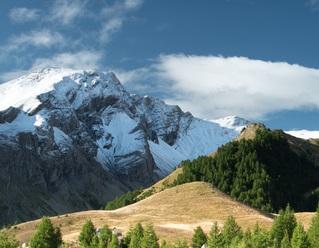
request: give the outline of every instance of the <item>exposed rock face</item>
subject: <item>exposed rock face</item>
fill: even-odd
[[[158,99],[150,97],[141,97],[127,92],[113,73],[103,73],[54,69],[46,69],[40,72],[30,74],[4,84],[0,85],[0,206],[1,214],[0,223],[26,220],[49,214],[56,214],[99,207],[107,201],[130,189],[151,184],[168,173],[184,159],[191,159],[208,153],[230,140],[238,134],[238,130],[222,127],[215,123],[205,121],[195,118],[189,113],[185,113],[177,106],[170,106]]]

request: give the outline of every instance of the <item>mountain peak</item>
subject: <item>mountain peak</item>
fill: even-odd
[[[10,107],[20,108],[26,112],[30,112],[40,105],[40,100],[39,102],[40,95],[53,91],[58,91],[59,95],[65,95],[72,90],[79,90],[89,93],[87,92],[95,91],[91,94],[103,93],[103,89],[104,89],[111,85],[110,89],[114,91],[124,92],[124,89],[117,77],[113,72],[107,72],[107,73],[88,70],[89,71],[81,70],[75,70],[67,68],[48,67],[28,74],[7,82],[0,85],[0,96],[1,100],[0,105],[0,112]]]
[[[225,127],[231,129],[235,129],[235,130],[240,132],[244,127],[251,123],[251,122],[243,118],[237,116],[231,115],[232,116],[227,116],[222,118],[211,120],[213,122],[218,124],[223,127]]]
[[[50,194],[47,184],[52,186],[55,191],[60,190],[51,210],[40,209],[41,214],[45,213],[49,214],[74,210],[81,204],[81,209],[92,207],[94,202],[105,202],[127,187],[134,188],[147,185],[168,174],[184,160],[193,159],[201,155],[205,155],[231,140],[239,134],[236,128],[222,127],[218,124],[193,117],[190,113],[182,111],[178,106],[168,105],[163,101],[152,96],[144,97],[127,92],[114,73],[56,68],[46,68],[0,85],[0,164],[4,165],[0,170],[0,175],[6,175],[10,168],[24,168],[28,172],[17,175],[13,169],[12,175],[0,181],[0,188],[10,184],[11,177],[19,177],[16,181],[22,188],[20,192],[32,192],[32,186],[24,187],[31,181],[41,182],[40,187],[45,197]],[[4,202],[15,201],[19,194],[11,193]],[[24,207],[31,201],[27,198],[20,204],[26,209],[32,211],[33,207]],[[36,199],[32,196],[32,206],[42,201],[42,195]],[[65,197],[64,190],[70,190],[70,197]],[[79,180],[83,180],[87,182],[76,187]],[[12,214],[1,221],[15,218]],[[92,203],[87,202],[88,196],[92,198]],[[233,120],[232,125],[242,123]],[[109,185],[116,185],[111,191]],[[107,183],[98,183],[99,179]],[[39,212],[33,212],[38,217]]]

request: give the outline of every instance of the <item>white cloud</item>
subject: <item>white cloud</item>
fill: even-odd
[[[64,45],[65,39],[60,33],[56,32],[46,29],[40,30],[34,30],[27,33],[23,33],[19,35],[10,37],[6,44],[0,47],[0,61],[6,60],[8,56],[12,56],[16,55],[20,52],[25,50],[30,47],[39,48],[37,47],[47,48],[51,48],[58,45]]]
[[[306,108],[319,108],[319,100],[318,96],[319,88],[319,70],[308,68],[298,65],[293,65],[283,62],[272,62],[250,59],[243,57],[192,56],[182,55],[165,55],[160,57],[157,63],[153,64],[147,72],[153,74],[152,78],[157,80],[157,82],[166,82],[165,87],[165,91],[170,93],[167,101],[173,104],[178,104],[185,110],[190,111],[198,116],[209,119],[230,115],[237,115],[252,119],[265,117],[269,113],[277,111],[301,109]],[[145,77],[142,70],[140,78],[135,74],[125,79],[135,82],[140,82]],[[152,87],[156,86],[153,82]],[[162,83],[158,84],[163,87]]]
[[[135,10],[141,6],[143,2],[142,0],[119,0],[114,3],[114,4],[110,6],[106,6],[102,11],[102,15],[103,23],[102,27],[100,31],[100,39],[102,43],[107,43],[110,39],[113,34],[121,29],[125,20],[126,20],[127,16],[128,13]]]
[[[105,21],[105,22],[100,32],[100,38],[103,43],[108,43],[111,38],[112,34],[117,31],[120,30],[123,24],[123,19],[121,18],[115,17],[115,18]]]
[[[65,25],[68,24],[72,23],[77,17],[82,16],[86,8],[87,1],[85,0],[55,0],[53,5],[49,19],[53,21],[57,21],[60,22]]]
[[[9,39],[9,46],[12,48],[18,48],[22,46],[32,46],[37,47],[41,46],[46,47],[50,47],[54,45],[63,43],[64,42],[64,38],[60,33],[45,29],[41,29],[43,30],[34,30],[28,33],[24,33],[17,36],[14,36]]]
[[[20,23],[32,21],[37,20],[40,16],[40,10],[36,9],[31,9],[22,7],[20,8],[14,8],[10,10],[9,15],[10,19],[14,22]]]
[[[34,63],[31,69],[31,70],[40,69],[47,67],[61,67],[77,69],[95,69],[99,68],[100,64],[100,61],[102,57],[102,53],[101,53],[97,51],[91,51],[84,50],[74,53],[61,53],[57,54],[52,57],[48,58],[38,58]]]

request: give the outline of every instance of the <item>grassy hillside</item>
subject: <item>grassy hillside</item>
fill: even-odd
[[[200,225],[207,232],[216,220],[221,227],[229,215],[234,216],[237,222],[244,228],[252,228],[258,222],[262,227],[269,228],[272,222],[272,217],[233,200],[226,195],[217,190],[212,188],[210,184],[202,182],[193,182],[166,189],[134,204],[112,211],[88,211],[69,214],[52,218],[53,223],[61,228],[64,240],[69,242],[76,241],[82,226],[87,218],[91,218],[96,227],[100,227],[107,223],[111,227],[116,227],[125,232],[132,226],[138,222],[145,223],[153,223],[155,230],[161,239],[171,240],[172,241],[181,238],[188,240],[192,237],[193,229]],[[15,235],[20,242],[28,241],[35,228],[38,221],[31,221],[14,226],[10,228],[9,232]]]

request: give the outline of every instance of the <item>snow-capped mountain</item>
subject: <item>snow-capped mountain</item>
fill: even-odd
[[[285,131],[285,133],[289,134],[298,138],[305,139],[305,140],[312,139],[319,139],[319,131],[304,130],[304,129],[302,130],[295,130]]]
[[[213,122],[218,124],[222,127],[225,127],[229,129],[233,129],[239,132],[245,127],[249,124],[251,123],[251,122],[245,119],[241,118],[237,116],[227,116],[227,117],[211,120]]]
[[[81,209],[90,208],[101,203],[130,188],[149,184],[166,175],[176,167],[182,160],[195,158],[200,155],[208,154],[237,135],[246,121],[233,117],[220,121],[210,122],[193,117],[190,113],[184,112],[177,106],[171,106],[156,98],[131,94],[125,90],[123,86],[112,72],[108,73],[89,71],[76,71],[69,69],[50,68],[32,73],[0,85],[0,176],[1,187],[6,190],[0,194],[0,207],[9,208],[26,197],[34,189],[37,195],[32,194],[33,202],[23,201],[23,208],[8,209],[8,216],[3,216],[2,222],[13,219],[22,220],[43,214],[58,213]],[[22,211],[31,211],[34,215],[28,214]],[[41,208],[44,200],[47,207]]]

